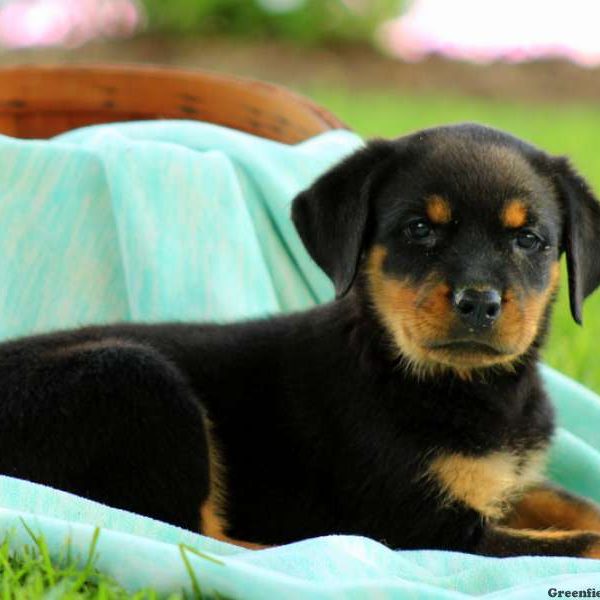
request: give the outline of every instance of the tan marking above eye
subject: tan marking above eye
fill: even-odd
[[[437,195],[433,195],[426,199],[426,212],[430,221],[435,224],[446,224],[450,221],[452,216],[449,202],[441,196]]]
[[[515,229],[523,227],[527,223],[528,211],[526,206],[520,199],[515,199],[508,202],[502,210],[501,219],[504,226],[508,228]]]

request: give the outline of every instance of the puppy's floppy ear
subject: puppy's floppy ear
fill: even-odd
[[[563,208],[565,221],[563,230],[562,249],[566,254],[570,304],[572,315],[577,323],[582,324],[582,301],[600,285],[600,205],[587,183],[570,165],[566,158],[560,157],[553,159],[553,176]]]
[[[345,295],[355,278],[368,224],[371,191],[375,181],[394,152],[393,143],[377,139],[356,152],[318,178],[314,184],[295,198],[292,205],[292,220],[306,248],[313,259],[329,277],[333,281],[337,298]]]

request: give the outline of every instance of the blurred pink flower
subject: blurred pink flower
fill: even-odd
[[[419,60],[430,54],[440,54],[452,59],[486,62],[500,60],[515,62],[548,58],[564,58],[586,66],[600,65],[600,35],[598,31],[600,20],[600,2],[595,0],[480,0],[414,0],[405,14],[381,27],[380,37],[385,49],[407,61]]]
[[[106,36],[127,36],[133,34],[143,22],[143,13],[137,0],[10,0],[0,5],[0,45],[10,48],[62,45],[69,46],[78,46],[94,38]]]

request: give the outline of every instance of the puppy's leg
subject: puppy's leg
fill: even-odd
[[[547,483],[530,490],[514,505],[513,509],[504,524],[509,527],[520,529],[549,529],[591,531],[600,532],[600,507],[592,501],[579,497],[557,486]]]
[[[481,539],[473,551],[477,554],[500,557],[527,555],[583,557],[600,559],[600,534],[591,532],[557,531],[546,531],[527,529],[515,529],[498,526],[488,526],[484,531]]]
[[[26,358],[10,353],[0,356],[0,473],[39,482],[111,505],[155,518],[196,531],[199,526],[199,509],[209,492],[209,466],[206,433],[201,407],[178,370],[154,350],[141,345],[92,342],[45,352],[32,353]]]

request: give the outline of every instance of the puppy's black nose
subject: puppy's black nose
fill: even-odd
[[[491,327],[498,318],[501,311],[501,296],[496,290],[492,289],[483,290],[467,289],[460,289],[453,294],[453,304],[456,311],[465,325],[474,329],[479,329]]]

